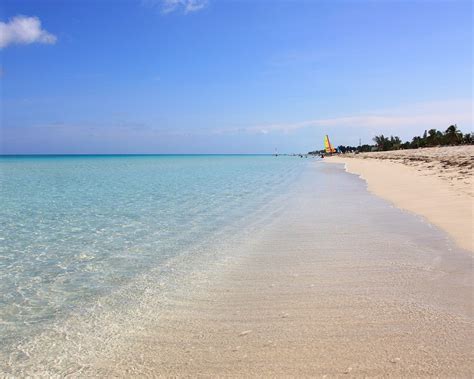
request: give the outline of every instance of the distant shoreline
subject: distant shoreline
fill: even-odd
[[[326,158],[327,163],[344,163],[348,172],[358,175],[367,181],[369,190],[379,196],[392,202],[398,207],[423,216],[430,222],[445,231],[464,249],[474,252],[472,233],[473,209],[473,173],[474,145],[431,148],[340,155]]]

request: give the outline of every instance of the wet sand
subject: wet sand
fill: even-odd
[[[311,162],[306,173],[290,192],[270,205],[273,211],[260,218],[242,235],[218,245],[217,254],[206,262],[197,263],[191,274],[174,272],[176,286],[172,290],[160,289],[158,280],[148,282],[143,293],[127,305],[130,313],[105,314],[91,322],[76,321],[51,336],[58,346],[40,338],[31,350],[24,349],[34,363],[27,372],[80,376],[251,377],[471,377],[474,373],[473,342],[472,256],[454,246],[446,235],[413,215],[399,210],[367,192],[363,180],[343,172],[342,166]]]
[[[449,233],[461,247],[474,253],[474,225],[473,221],[474,197],[474,146],[427,148],[422,149],[366,153],[354,155],[350,154],[327,158],[326,162],[344,163],[348,172],[359,175],[367,181],[369,190],[389,201],[393,202],[396,206],[425,217],[430,222]]]

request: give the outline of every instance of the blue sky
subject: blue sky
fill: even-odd
[[[324,134],[329,134],[334,145],[370,142],[374,135],[382,133],[410,137],[432,127],[443,129],[455,122],[464,132],[472,130],[472,5],[470,1],[234,1],[227,0],[33,1],[3,0],[0,11],[1,105],[0,153],[272,153],[276,147],[281,152],[302,152],[322,148]]]

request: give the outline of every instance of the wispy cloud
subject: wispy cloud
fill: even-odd
[[[7,22],[0,22],[0,49],[12,44],[30,44],[34,43],[53,44],[57,41],[57,37],[41,28],[41,22],[38,17],[31,17],[19,15],[19,16],[14,17]]]
[[[395,108],[365,112],[360,114],[356,114],[322,118],[317,118],[291,123],[279,123],[258,125],[235,129],[217,129],[213,132],[220,134],[242,132],[254,134],[267,134],[271,132],[283,132],[288,133],[304,128],[314,127],[327,128],[350,127],[366,129],[379,133],[383,133],[395,131],[400,129],[416,127],[420,129],[428,129],[432,128],[443,129],[453,123],[457,123],[462,128],[466,130],[472,127],[473,123],[472,112],[474,104],[470,99],[462,99],[460,100],[453,100],[423,103]]]
[[[205,8],[208,4],[208,0],[143,0],[142,3],[149,6],[157,6],[161,8],[161,13],[166,14],[172,13],[177,11],[181,11],[185,14],[187,14],[199,11]]]

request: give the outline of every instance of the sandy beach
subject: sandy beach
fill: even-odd
[[[368,192],[364,182],[356,176],[345,173],[342,166],[309,161],[308,169],[289,193],[268,204],[269,209],[239,236],[223,239],[212,248],[216,253],[208,259],[191,260],[192,273],[171,270],[174,285],[169,288],[161,286],[151,273],[139,295],[130,298],[120,312],[111,312],[105,300],[91,316],[71,318],[62,327],[39,336],[27,345],[21,347],[25,365],[22,374],[125,377],[135,376],[212,377],[470,377],[474,374],[473,349],[472,256],[454,245],[447,236],[412,214],[401,211]],[[4,367],[5,372],[15,374],[17,367]]]
[[[464,249],[474,252],[473,238],[474,234],[473,213],[474,201],[473,185],[474,163],[474,146],[460,146],[456,147],[443,147],[383,152],[376,152],[330,157],[326,158],[326,162],[344,163],[347,171],[358,175],[367,181],[368,189],[399,207],[424,217],[430,222],[450,234],[455,241]]]

